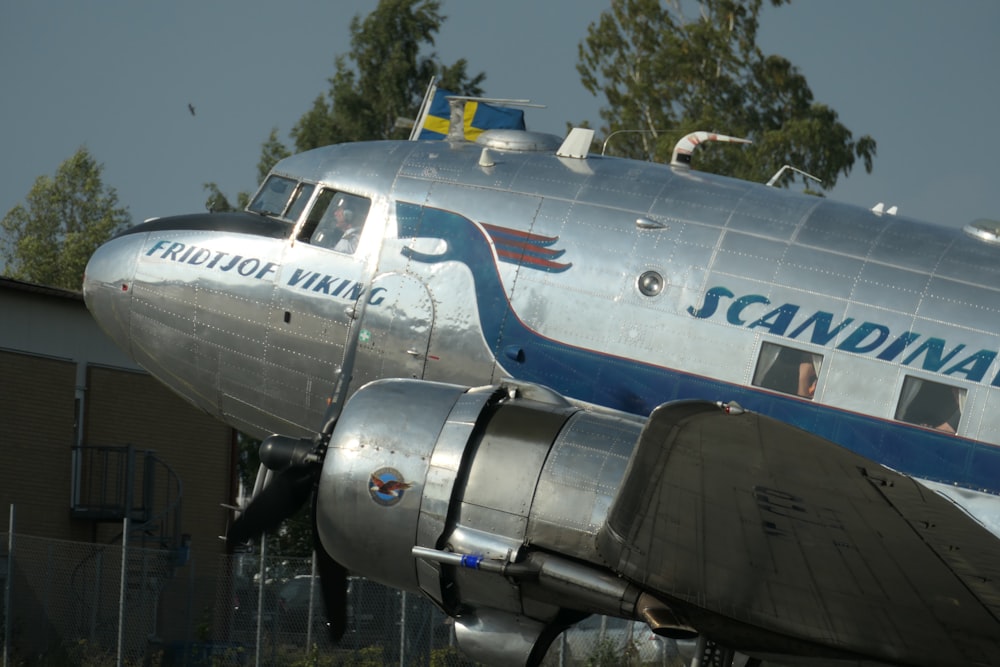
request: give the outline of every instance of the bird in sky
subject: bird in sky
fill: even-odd
[[[194,108],[193,104],[189,103],[188,106],[189,111],[192,116],[195,116],[195,106]]]

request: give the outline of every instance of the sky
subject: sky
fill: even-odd
[[[289,146],[288,131],[327,87],[336,56],[349,52],[349,18],[372,11],[377,0],[292,0],[282,3],[247,0],[100,1],[42,0],[0,2],[0,215],[23,201],[38,175],[51,174],[82,145],[104,166],[103,177],[137,222],[150,217],[204,211],[205,183],[213,180],[232,198],[239,190],[254,190],[260,147],[273,127]],[[898,206],[900,214],[959,227],[977,218],[1000,219],[1000,132],[996,127],[1000,101],[1000,3],[993,0],[836,0],[793,0],[792,5],[763,10],[758,43],[765,53],[783,55],[804,73],[816,100],[833,108],[856,137],[870,133],[879,142],[874,171],[869,175],[859,164],[827,194],[831,199],[870,207],[878,202]],[[547,108],[527,110],[528,128],[563,135],[566,122],[587,120],[599,127],[602,100],[585,91],[576,70],[579,46],[588,28],[609,5],[608,0],[442,0],[446,18],[433,49],[446,64],[466,57],[470,73],[486,72],[485,93],[492,97],[527,98]]]

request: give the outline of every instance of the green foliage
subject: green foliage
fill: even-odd
[[[430,663],[430,667],[474,667],[478,664],[468,659],[455,646],[449,646],[443,648],[435,649],[431,652]]]
[[[252,489],[254,485],[260,466],[259,449],[261,441],[238,431],[236,435],[238,452],[237,471],[241,483],[248,489]]]
[[[278,132],[277,127],[273,127],[267,140],[262,144],[261,151],[261,155],[257,165],[257,171],[258,183],[262,183],[274,165],[281,160],[291,155],[290,151],[283,143],[279,141],[277,136]],[[249,195],[240,205],[242,209],[249,202]]]
[[[466,95],[482,95],[481,83],[486,78],[484,73],[469,78],[466,59],[461,59],[450,65],[439,62],[435,54],[420,55],[425,46],[434,44],[433,36],[446,18],[440,14],[440,0],[380,0],[376,8],[364,19],[354,16],[350,23],[351,45],[349,53],[335,56],[335,72],[329,80],[330,90],[318,96],[292,129],[291,134],[297,152],[340,142],[407,137],[408,130],[396,126],[397,118],[414,119],[425,91],[432,77],[437,76],[441,87]],[[257,165],[258,182],[262,182],[275,163],[292,153],[278,138],[278,130],[274,128],[262,146],[261,157]],[[239,192],[235,206],[213,181],[203,185],[208,194],[205,205],[209,211],[230,211],[244,209],[250,199],[250,193]]]
[[[11,664],[20,667],[30,665],[37,667],[63,667],[71,665],[75,667],[102,667],[109,664],[114,664],[116,657],[115,652],[104,648],[84,638],[53,645],[49,650],[32,655],[30,658],[18,656],[15,652]]]
[[[301,659],[291,662],[289,667],[336,667],[338,662],[335,656],[327,652],[323,652],[319,650],[318,646],[314,643]]]
[[[212,627],[212,610],[208,607],[204,607],[201,612],[195,631],[196,639],[200,642],[207,642],[211,637]]]
[[[310,503],[306,503],[295,514],[284,521],[276,535],[269,535],[269,548],[273,554],[288,557],[306,557],[311,556],[314,546],[314,540],[312,526],[312,509]]]
[[[85,147],[81,148],[59,166],[54,177],[44,175],[37,178],[24,203],[13,207],[0,222],[4,234],[0,236],[0,254],[6,265],[5,274],[13,278],[46,285],[76,290],[80,289],[87,261],[96,248],[130,223],[128,208],[119,206],[116,190],[102,183],[103,165],[97,163]]]
[[[877,142],[867,134],[855,140],[833,109],[816,102],[803,73],[779,55],[764,55],[756,44],[758,19],[763,0],[704,0],[697,4],[700,13],[689,19],[683,10],[692,3],[676,0],[611,0],[611,8],[603,13],[580,45],[578,70],[585,88],[595,95],[604,95],[608,105],[601,110],[604,136],[620,131],[607,146],[609,154],[668,162],[676,141],[691,131],[702,130],[749,138],[753,145],[711,144],[700,146],[694,158],[698,169],[763,182],[787,163],[820,178],[825,188],[831,188],[841,174],[848,175],[857,158],[871,172]],[[788,185],[795,175],[788,170],[779,184]],[[776,7],[790,0],[769,0]]]
[[[304,652],[297,646],[283,643],[275,648],[274,652],[269,654],[271,659],[265,664],[292,667],[383,667],[397,663],[387,660],[384,649],[378,645],[354,650],[336,649],[321,649],[315,643]],[[252,660],[247,661],[233,661],[213,663],[213,665],[252,664]]]
[[[349,653],[341,664],[345,667],[382,667],[387,664],[384,654],[384,649],[380,646],[371,646]]]
[[[420,55],[424,45],[434,45],[433,35],[438,32],[445,18],[440,12],[440,0],[381,0],[375,10],[362,20],[358,15],[350,23],[351,38],[349,56],[341,55],[335,59],[335,71],[327,93],[316,98],[311,109],[302,116],[291,132],[298,152],[339,142],[399,138],[406,138],[408,130],[396,126],[397,118],[411,119],[415,117],[427,85],[433,76],[438,76],[442,87],[462,94],[482,95],[480,85],[486,76],[481,73],[470,79],[466,73],[467,62],[462,59],[449,66],[437,61],[436,54]]]
[[[610,640],[605,638],[598,641],[587,658],[586,667],[616,667],[623,664],[623,656],[619,654],[614,643]]]
[[[314,547],[311,514],[311,507],[308,502],[292,516],[285,520],[276,532],[268,535],[268,550],[271,555],[289,557],[310,557]],[[249,493],[254,487],[260,467],[259,449],[261,442],[241,432],[237,432],[237,446],[238,450],[237,471],[240,480]]]
[[[205,208],[210,212],[226,212],[238,210],[238,207],[233,205],[214,181],[203,184],[203,188],[209,193],[205,203]],[[237,194],[238,199],[248,195],[244,191]]]
[[[272,168],[277,162],[291,154],[287,147],[278,139],[278,130],[275,126],[261,147],[261,154],[257,166],[258,183],[262,182]],[[215,182],[209,182],[202,185],[208,194],[205,204],[206,209],[211,212],[225,212],[245,209],[251,197],[251,193],[244,191],[238,192],[235,205],[231,203],[229,199],[221,190]]]

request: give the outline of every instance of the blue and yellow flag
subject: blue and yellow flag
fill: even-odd
[[[524,111],[500,107],[472,100],[466,100],[464,110],[464,132],[466,140],[473,141],[484,131],[490,129],[525,129]],[[436,89],[421,130],[417,138],[421,140],[443,140],[447,137],[450,117],[450,107],[447,96],[454,94],[442,89]]]

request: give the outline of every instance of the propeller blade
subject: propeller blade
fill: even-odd
[[[337,644],[345,633],[347,622],[347,570],[327,553],[321,544],[316,523],[316,498],[318,494],[314,494],[312,515],[313,519],[313,538],[317,569],[320,579],[321,592],[327,614],[328,628],[331,640]]]
[[[256,495],[239,517],[232,523],[227,534],[227,544],[231,547],[244,543],[278,527],[283,521],[291,516],[308,500],[314,485],[317,468],[313,466],[296,466],[275,474],[270,482],[260,493]]]

